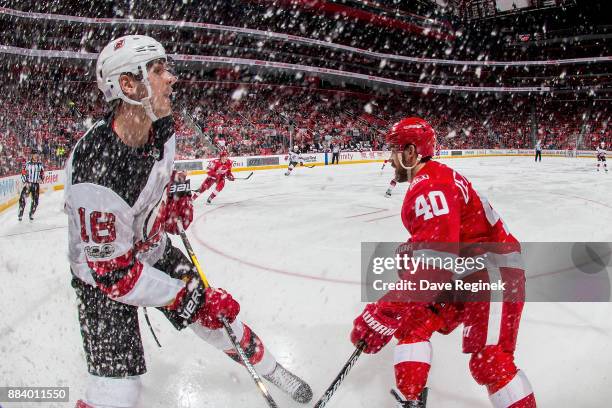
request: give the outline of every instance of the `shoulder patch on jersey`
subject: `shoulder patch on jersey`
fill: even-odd
[[[409,190],[413,188],[414,186],[422,181],[429,179],[429,175],[427,174],[423,174],[425,175],[421,175],[414,178],[410,184],[409,189]]]
[[[455,184],[459,189],[462,194],[463,197],[466,204],[468,203],[469,199],[469,192],[467,182],[462,176],[457,173],[458,172],[453,171],[453,177]]]

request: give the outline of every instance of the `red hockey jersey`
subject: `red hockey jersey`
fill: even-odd
[[[485,256],[485,270],[494,270],[500,267],[524,269],[519,243],[484,196],[479,195],[468,180],[449,167],[436,161],[428,161],[412,181],[404,199],[401,214],[402,222],[410,234],[409,245],[399,250],[400,253],[409,253],[412,258],[455,260],[461,258]],[[465,278],[469,273],[455,267],[459,262],[443,263],[452,265],[456,268],[423,268],[419,270],[399,271],[402,279],[406,279],[408,271],[414,280],[423,279],[439,282],[446,282],[453,277]],[[382,307],[386,302],[414,302],[431,301],[437,295],[428,291],[416,294],[404,292],[387,294],[379,303]],[[386,305],[396,310],[399,305]]]
[[[232,180],[234,177],[232,173],[232,161],[228,159],[224,163],[219,159],[215,159],[210,161],[208,165],[207,171],[207,175],[214,178],[221,177],[226,177]]]
[[[428,161],[411,182],[402,207],[402,222],[411,235],[410,242],[470,243],[484,242],[489,243],[517,243],[516,239],[512,236],[499,216],[485,197],[478,194],[469,181],[452,169],[441,163],[434,161]]]

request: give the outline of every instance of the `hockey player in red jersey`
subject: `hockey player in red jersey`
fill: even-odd
[[[95,124],[76,144],[66,166],[65,211],[68,216],[69,256],[72,284],[77,296],[78,314],[89,378],[84,398],[77,402],[77,408],[134,408],[138,406],[142,375],[147,371],[138,318],[138,307],[156,307],[178,331],[188,328],[199,338],[238,361],[238,356],[229,338],[223,330],[222,317],[230,324],[247,358],[260,375],[303,404],[310,400],[313,393],[307,384],[279,364],[257,335],[239,319],[240,305],[228,292],[219,288],[205,287],[190,259],[174,245],[167,234],[179,234],[179,224],[186,230],[194,217],[190,192],[171,193],[171,184],[185,179],[173,171],[176,142],[171,97],[176,80],[163,46],[150,36],[130,35],[111,41],[99,54],[96,66],[97,83],[107,102],[112,102],[112,110]],[[197,349],[190,354],[203,357],[207,351]]]
[[[492,405],[496,408],[532,408],[536,406],[534,394],[525,374],[517,368],[514,362],[514,354],[524,299],[524,273],[519,243],[508,231],[506,226],[485,198],[476,192],[469,181],[446,165],[431,160],[435,150],[435,132],[424,119],[411,117],[396,123],[387,134],[387,141],[392,147],[392,165],[395,169],[397,182],[411,182],[404,200],[401,215],[402,221],[411,236],[407,246],[413,258],[421,255],[457,258],[465,255],[466,248],[476,252],[481,248],[492,248],[480,243],[493,243],[494,251],[481,254],[487,257],[486,268],[467,276],[460,276],[453,270],[439,268],[419,270],[409,276],[418,276],[441,282],[456,279],[485,278],[489,280],[501,279],[512,287],[500,296],[485,291],[486,300],[439,302],[441,293],[431,293],[431,300],[415,301],[414,293],[400,298],[387,294],[375,303],[368,304],[362,314],[355,319],[351,339],[355,345],[365,343],[365,353],[376,353],[394,336],[399,340],[395,352],[395,372],[399,407],[425,407],[424,393],[432,357],[432,348],[429,340],[434,332],[447,334],[463,323],[463,352],[471,354],[469,368],[474,380],[487,388]]]
[[[224,187],[226,178],[231,181],[235,180],[234,176],[232,173],[232,161],[229,159],[227,151],[222,150],[219,158],[211,161],[208,166],[207,173],[207,177],[197,191],[194,200],[200,194],[206,191],[214,184],[216,184],[216,188],[210,195],[207,200],[207,204],[211,204],[212,200],[221,192]]]

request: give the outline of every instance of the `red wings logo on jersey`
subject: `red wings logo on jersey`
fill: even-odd
[[[118,49],[122,48],[125,42],[125,40],[123,39],[121,39],[117,41],[114,46],[114,51],[118,50]]]

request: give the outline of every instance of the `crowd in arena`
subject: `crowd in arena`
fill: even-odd
[[[90,10],[73,1],[41,3],[27,0],[0,12],[0,44],[30,50],[49,50],[96,54],[110,38],[129,33],[149,34],[161,41],[170,54],[201,55],[296,64],[424,84],[475,86],[541,86],[554,88],[555,93],[447,94],[427,89],[391,89],[362,80],[312,73],[182,61],[177,67],[180,80],[176,87],[175,112],[178,160],[211,156],[210,141],[227,147],[231,155],[263,155],[285,153],[290,145],[298,145],[305,151],[325,151],[332,143],[351,150],[384,150],[383,134],[390,124],[407,115],[419,115],[434,124],[441,148],[532,148],[538,140],[548,149],[590,149],[601,141],[612,144],[609,128],[610,112],[605,95],[596,93],[611,87],[607,63],[531,65],[513,65],[512,61],[578,58],[597,58],[607,55],[607,49],[597,41],[597,35],[607,32],[595,17],[592,25],[550,21],[546,31],[526,20],[501,32],[484,21],[471,30],[452,14],[418,7],[394,13],[396,19],[428,30],[418,31],[386,21],[382,26],[357,10],[341,17],[319,10],[253,2],[216,2],[210,7],[201,7],[195,2],[171,2],[159,16],[159,5],[105,2]],[[89,126],[104,114],[105,105],[92,78],[92,59],[25,58],[7,53],[0,67],[6,86],[0,102],[0,175],[15,174],[33,151],[40,152],[47,168],[61,168],[73,147]],[[154,19],[145,24],[102,23],[95,25],[68,21],[70,16]],[[498,67],[473,65],[400,61],[392,55],[441,60],[509,61]],[[191,27],[187,25],[158,24],[161,20],[217,24],[216,28]],[[14,12],[18,10],[60,14],[51,20]],[[449,34],[443,38],[434,32]]]
[[[433,40],[423,35],[408,36],[392,29],[381,32],[360,21],[326,20],[325,16],[308,17],[282,10],[271,15],[256,5],[241,9],[221,5],[214,9],[203,11],[186,6],[170,8],[163,19],[196,23],[212,23],[224,26],[223,30],[184,27],[172,29],[152,23],[121,27],[122,33],[137,33],[150,35],[163,43],[170,54],[207,56],[288,63],[374,76],[402,81],[451,86],[517,86],[569,88],[609,85],[610,79],[605,65],[581,64],[533,66],[513,65],[514,61],[527,60],[565,59],[576,57],[599,57],[602,51],[600,46],[588,44],[570,48],[551,45],[547,47],[513,46],[485,41],[478,47],[471,47],[459,42]],[[51,24],[44,20],[0,14],[0,43],[27,49],[55,50],[96,53],[117,27],[110,24],[100,24],[98,35],[92,36],[89,25],[69,23],[60,19]],[[507,61],[507,65],[485,66],[462,64],[428,64],[398,60],[392,55],[399,55],[440,60]],[[135,18],[159,18],[145,6],[135,10],[130,14]],[[246,28],[257,29],[263,25],[272,36],[241,31]],[[297,38],[322,41],[318,44],[308,44]],[[385,56],[367,54],[366,50],[381,53]],[[288,34],[296,36],[289,39],[278,38]],[[348,46],[354,49],[342,49],[337,46]],[[532,53],[535,47],[541,54]],[[103,8],[97,12],[105,13]],[[248,18],[241,13],[250,14]],[[244,22],[252,23],[246,27]]]
[[[428,119],[437,131],[439,145],[444,149],[479,148],[534,148],[534,140],[541,140],[545,149],[574,149],[581,133],[582,148],[590,148],[600,141],[612,142],[608,126],[610,115],[607,105],[569,101],[534,100],[525,98],[465,98],[439,94],[426,95],[410,93],[372,94],[335,90],[259,84],[209,83],[198,86],[183,82],[177,85],[175,99],[175,115],[178,159],[206,158],[213,154],[209,141],[225,146],[233,156],[281,154],[287,152],[290,144],[299,145],[303,151],[324,152],[333,143],[346,150],[380,150],[385,148],[383,138],[385,129],[396,120],[409,115],[416,115]],[[56,92],[47,92],[49,82],[18,86],[2,97],[4,101],[0,106],[0,175],[15,174],[33,151],[40,152],[47,168],[61,168],[74,145],[94,121],[104,115],[104,104],[94,82],[62,83]]]

